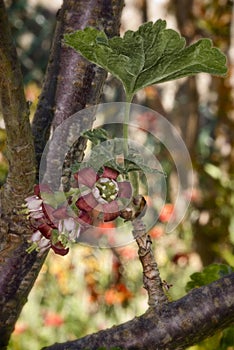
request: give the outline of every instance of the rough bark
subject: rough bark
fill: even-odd
[[[0,108],[4,119],[7,137],[7,156],[9,164],[9,171],[6,183],[1,191],[0,245],[0,306],[1,310],[0,321],[0,348],[4,350],[14,326],[15,321],[18,317],[22,306],[26,301],[28,293],[32,286],[36,278],[35,269],[39,271],[40,261],[36,262],[34,254],[29,257],[26,253],[26,244],[23,242],[29,233],[26,223],[25,218],[17,213],[23,201],[32,190],[35,177],[35,170],[33,142],[29,119],[29,112],[25,97],[22,76],[17,58],[16,51],[11,36],[6,10],[3,1],[1,0],[0,6]],[[23,289],[25,289],[25,293],[21,294]]]
[[[106,71],[89,62],[71,48],[62,44],[60,39],[59,72],[56,84],[56,91],[54,103],[54,116],[52,126],[53,130],[63,123],[65,120],[75,113],[85,108],[96,104],[99,102],[103,84],[107,75]],[[82,29],[88,26],[93,26],[99,29],[104,29],[107,35],[110,37],[118,34],[120,23],[120,13],[123,5],[123,1],[117,1],[89,0],[85,7],[82,1],[74,1],[64,4],[59,14],[60,26],[62,33],[68,33],[78,29]],[[53,174],[57,172],[58,168],[62,168],[63,158],[63,143],[58,140],[57,145],[48,152],[47,157],[47,163],[45,166],[47,173],[52,174],[52,178],[47,176],[46,182],[55,189],[59,188],[60,183]],[[88,118],[83,114],[79,121],[75,126],[77,130],[92,129],[93,118],[90,114]],[[85,144],[85,140],[80,139],[77,144],[78,152],[80,154],[80,144],[84,150]],[[61,130],[61,139],[66,139],[66,130]],[[69,183],[69,169],[66,169],[67,180]],[[71,147],[72,143],[76,141],[70,134],[68,138],[74,139],[69,146]],[[81,161],[82,157],[78,156],[78,160]],[[76,147],[74,151],[76,155]]]
[[[18,209],[32,190],[33,184],[35,183],[33,139],[28,117],[28,110],[23,91],[22,77],[20,71],[15,49],[12,43],[4,3],[0,0],[0,42],[1,104],[6,126],[8,145],[8,156],[10,168],[6,185],[2,193],[2,208],[0,236],[1,240],[0,265],[0,306],[1,310],[0,317],[0,349],[6,349],[11,334],[17,319],[44,261],[46,255],[40,258],[35,254],[26,254],[27,240],[32,233],[25,216],[19,213]],[[55,36],[53,48],[51,52],[50,61],[39,105],[33,125],[33,132],[37,158],[37,166],[39,165],[40,155],[43,150],[54,115],[54,110],[59,110],[59,118],[54,118],[56,126],[77,110],[77,104],[82,108],[89,104],[96,103],[100,94],[101,87],[105,79],[105,74],[95,74],[95,67],[87,68],[88,63],[81,60],[79,55],[67,48],[61,47],[61,39],[64,31],[72,30],[90,25],[96,25],[101,22],[104,28],[109,29],[109,35],[117,34],[123,2],[107,0],[86,2],[84,7],[84,2],[64,0],[62,9],[58,16],[58,28]],[[59,102],[61,98],[68,108],[63,109]],[[68,65],[72,68],[69,76],[67,70]],[[70,50],[68,55],[63,54],[63,50]],[[58,81],[63,83],[58,92]],[[77,73],[73,76],[73,64]],[[65,94],[69,101],[65,102]]]
[[[182,298],[176,301],[152,308],[143,315],[123,324],[85,337],[78,340],[71,341],[61,344],[56,344],[42,349],[45,350],[96,350],[100,348],[107,350],[116,347],[122,350],[138,350],[142,349],[153,350],[181,350],[198,342],[214,334],[217,330],[225,328],[234,321],[234,274],[231,274],[207,286],[195,289]]]
[[[29,116],[29,111],[24,94],[23,81],[19,63],[17,59],[16,49],[13,43],[5,7],[3,0],[0,3],[0,90],[0,107],[4,120],[7,137],[7,156],[9,164],[9,171],[6,183],[2,192],[2,211],[6,213],[20,206],[23,200],[31,191],[34,181],[35,170],[34,167],[34,155],[32,135],[30,127]]]
[[[11,333],[13,332],[15,323],[19,316],[23,306],[27,301],[28,294],[33,286],[39,272],[44,262],[45,256],[38,258],[36,254],[33,253],[29,255],[26,251],[27,246],[28,246],[24,239],[20,239],[16,234],[10,234],[11,238],[9,239],[7,248],[1,251],[0,257],[1,261],[0,276],[0,305],[1,309],[0,316],[0,349],[2,350],[6,349]]]
[[[36,153],[37,164],[39,165],[44,148],[48,139],[51,123],[54,129],[70,116],[84,108],[98,103],[100,98],[102,87],[107,75],[105,71],[89,62],[72,49],[62,44],[62,38],[64,33],[68,33],[89,26],[93,26],[99,29],[103,29],[109,37],[118,35],[120,23],[120,16],[123,5],[123,0],[119,1],[115,0],[90,0],[85,2],[80,0],[78,1],[64,1],[63,5],[57,16],[57,24],[50,57],[43,89],[33,123],[33,131]]]

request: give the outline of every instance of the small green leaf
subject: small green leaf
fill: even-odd
[[[140,160],[136,160],[136,162],[131,161],[127,160],[125,160],[126,168],[126,173],[134,171],[141,171],[144,173],[156,174],[160,174],[164,176],[166,176],[167,175],[163,172],[157,169],[153,168],[151,168],[145,164],[144,164],[142,159],[138,159]]]
[[[96,128],[98,129],[89,130],[85,132],[81,135],[89,139],[94,145],[98,145],[100,142],[104,142],[105,141],[109,138],[106,130],[101,128]]]
[[[66,200],[66,199],[63,192],[61,191],[56,191],[52,193],[45,192],[41,192],[41,196],[43,200],[43,202],[47,204],[56,209],[58,207],[63,204]]]
[[[205,267],[203,271],[201,272],[195,273],[190,276],[191,281],[188,282],[186,286],[186,292],[190,291],[191,289],[203,286],[215,281],[222,277],[231,273],[234,271],[234,269],[230,266],[223,264],[212,264],[206,267]]]
[[[77,162],[71,165],[71,173],[73,174],[77,173],[80,169],[82,164],[82,162]]]
[[[137,31],[127,31],[123,37],[115,37],[108,39],[105,33],[94,28],[86,28],[64,36],[65,43],[81,53],[85,58],[107,70],[120,80],[122,81],[128,98],[133,96],[138,90],[146,86],[196,74],[202,72],[218,75],[225,75],[227,71],[226,65],[226,57],[219,49],[212,47],[212,42],[208,39],[202,39],[188,47],[185,47],[185,39],[178,33],[171,29],[166,29],[166,21],[159,20],[154,23],[148,22],[139,27]]]

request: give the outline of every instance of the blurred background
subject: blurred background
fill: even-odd
[[[158,223],[150,230],[155,254],[163,280],[172,285],[168,293],[172,301],[186,294],[186,285],[192,273],[200,271],[206,266],[213,263],[220,263],[234,266],[234,91],[234,11],[233,1],[223,0],[126,0],[126,5],[123,12],[121,34],[129,29],[136,30],[141,23],[159,18],[166,19],[169,27],[180,31],[189,44],[202,37],[207,37],[227,55],[229,71],[225,78],[214,77],[206,74],[149,87],[139,93],[133,101],[159,112],[177,128],[189,151],[195,173],[195,185],[193,189],[191,204],[183,221],[172,233],[165,233],[165,226],[173,211],[173,190],[176,180],[174,172],[163,156],[163,146],[157,156],[168,173],[168,189],[167,201],[160,214]],[[50,253],[35,284],[13,334],[9,348],[13,350],[26,350],[37,349],[55,342],[63,342],[128,320],[144,312],[147,307],[147,295],[142,286],[142,275],[141,266],[137,256],[137,248],[134,242],[125,247],[112,249],[96,249],[75,244],[68,256],[62,257]],[[21,62],[27,99],[32,102],[31,111],[33,117],[43,81],[55,24],[55,15],[62,1],[30,0],[6,1],[19,57]],[[197,345],[188,350],[234,350],[234,328],[230,328]],[[109,77],[104,88],[103,102],[120,101],[124,99],[123,92],[115,79]],[[5,132],[3,122],[0,118],[0,184],[3,185],[7,172],[7,163],[5,159]],[[142,116],[142,123],[149,123],[147,116]],[[110,229],[115,223],[108,223]]]

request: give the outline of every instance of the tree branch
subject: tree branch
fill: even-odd
[[[194,289],[184,297],[174,302],[169,303],[150,309],[143,315],[121,325],[115,326],[110,329],[99,332],[74,341],[70,341],[62,344],[56,344],[42,349],[44,350],[97,350],[100,346],[107,350],[117,346],[122,350],[180,350],[197,343],[208,337],[213,335],[216,331],[223,329],[229,325],[234,321],[234,273],[229,275],[204,287]]]
[[[24,93],[23,81],[15,47],[12,40],[9,24],[3,0],[0,0],[0,90],[0,106],[4,119],[7,137],[7,156],[9,164],[9,172],[2,196],[2,211],[7,212],[21,205],[24,199],[32,190],[35,179],[34,149],[32,136],[29,119],[29,112]]]
[[[84,108],[98,103],[102,89],[107,73],[102,69],[92,64],[85,59],[72,49],[62,44],[61,41],[64,33],[68,33],[88,26],[92,26],[104,30],[108,36],[118,35],[120,23],[120,16],[123,5],[123,0],[119,1],[115,0],[90,0],[85,3],[81,0],[74,1],[64,1],[62,7],[57,16],[58,22],[55,34],[50,58],[42,93],[39,101],[38,108],[33,121],[33,132],[35,144],[37,163],[39,167],[42,153],[49,136],[49,129],[53,120],[53,128],[55,128],[70,116]],[[93,124],[91,120],[90,126]]]
[[[42,257],[38,258],[36,253],[29,254],[25,251],[29,244],[18,239],[16,235],[10,233],[9,246],[1,252],[0,259],[1,264],[0,265],[0,306],[1,310],[0,315],[0,349],[3,350],[7,349],[7,345],[9,341],[10,336],[14,329],[15,323],[19,316],[23,307],[27,300],[27,297],[33,286],[47,254]]]
[[[92,64],[71,48],[60,43],[60,59],[59,63],[60,67],[56,87],[54,115],[52,125],[54,130],[73,114],[87,107],[97,104],[99,101],[102,87],[107,75],[106,71]],[[59,15],[61,26],[63,33],[67,33],[90,26],[104,29],[108,36],[118,35],[120,22],[120,15],[124,1],[108,0],[89,0],[87,7],[83,6],[82,0],[78,1],[65,1]],[[70,147],[77,141],[69,131],[64,128],[59,131],[56,135],[56,140],[48,150],[45,163],[43,159],[43,172],[39,175],[55,190],[60,187],[60,179],[53,175],[58,173],[62,169],[66,144]],[[72,128],[77,131],[92,129],[94,115],[90,112],[87,116],[84,112],[79,119],[77,119]],[[71,157],[78,150],[78,160],[82,160],[86,142],[82,138],[77,142]],[[66,180],[69,180],[70,174],[70,170],[66,169]],[[71,145],[66,139],[72,140]],[[69,163],[68,157],[65,164]],[[54,143],[57,143],[55,148]]]
[[[6,349],[8,342],[16,321],[39,272],[46,255],[40,258],[35,254],[26,254],[27,240],[32,233],[25,216],[21,215],[14,208],[22,203],[24,199],[32,189],[35,175],[34,170],[34,149],[28,117],[28,111],[23,92],[22,78],[16,56],[15,49],[12,44],[10,33],[3,0],[0,0],[0,71],[1,101],[8,137],[8,143],[10,170],[6,186],[3,195],[3,208],[7,207],[0,219],[0,236],[1,242],[0,251],[0,350]],[[65,57],[61,65],[60,55],[62,50],[61,39],[65,29],[64,22],[58,31],[54,40],[55,49],[53,49],[50,58],[50,67],[47,71],[47,75],[33,126],[33,131],[38,163],[39,164],[40,154],[44,148],[56,105],[60,95],[56,95],[57,79],[59,73],[59,80],[64,80],[62,75],[67,74],[65,66],[76,64],[76,70],[80,72],[79,79],[81,83],[87,80],[85,69],[79,70],[80,64],[83,68],[83,63],[72,54],[70,59]],[[87,8],[92,7],[93,21],[96,15],[104,16],[108,28],[114,31],[119,28],[119,21],[122,8],[122,1],[113,0],[91,1],[82,4],[82,0],[76,1],[64,0],[63,11],[63,21],[66,20],[66,25],[69,29],[69,18],[73,18],[72,25],[79,22],[79,16],[83,13],[85,26],[89,20],[90,12]],[[83,100],[87,103],[94,103],[99,98],[100,80],[102,85],[105,76],[102,76],[103,81],[94,74],[88,73],[89,82],[85,89],[81,90]],[[77,101],[80,97],[76,93],[75,89],[71,92],[68,86],[79,77],[70,75],[63,86],[64,90],[60,89],[60,94],[64,95],[73,93],[67,115],[65,109],[61,114],[64,118],[69,117],[72,112],[73,105],[77,107]],[[87,90],[91,87],[92,93]],[[100,6],[104,12],[99,11]],[[70,30],[76,29],[71,26]],[[82,147],[80,153],[84,152]],[[113,11],[108,12],[112,7]]]
[[[34,139],[35,154],[36,158],[37,176],[38,177],[39,166],[42,154],[47,141],[49,137],[51,125],[53,119],[57,78],[59,71],[60,50],[61,44],[62,28],[59,18],[57,18],[57,23],[48,64],[43,86],[42,90],[32,124],[32,131]]]
[[[43,260],[36,261],[36,255],[29,256],[26,252],[26,245],[25,241],[28,231],[25,217],[18,215],[17,210],[31,191],[35,180],[35,174],[34,151],[33,142],[29,119],[29,113],[24,94],[23,81],[15,47],[14,48],[4,2],[0,0],[0,104],[5,124],[7,136],[7,156],[9,164],[9,171],[7,179],[1,194],[0,242],[0,296],[0,307],[1,311],[0,318],[0,348],[5,349],[17,318],[25,302],[30,289],[35,281],[37,275],[35,271],[40,269]]]

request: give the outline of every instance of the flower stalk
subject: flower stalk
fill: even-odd
[[[128,151],[128,128],[130,112],[131,104],[133,96],[134,95],[130,95],[130,96],[126,94],[126,98],[125,111],[124,118],[123,131],[124,147],[123,152],[124,150],[124,159],[127,159]]]
[[[141,218],[137,218],[132,222],[133,228],[133,235],[137,243],[138,247],[138,253],[143,269],[143,281],[144,287],[147,291],[148,295],[148,303],[149,307],[154,307],[158,305],[161,305],[168,302],[168,299],[163,290],[163,284],[160,275],[157,263],[156,263],[152,249],[152,242],[149,234],[147,234],[145,225]]]

